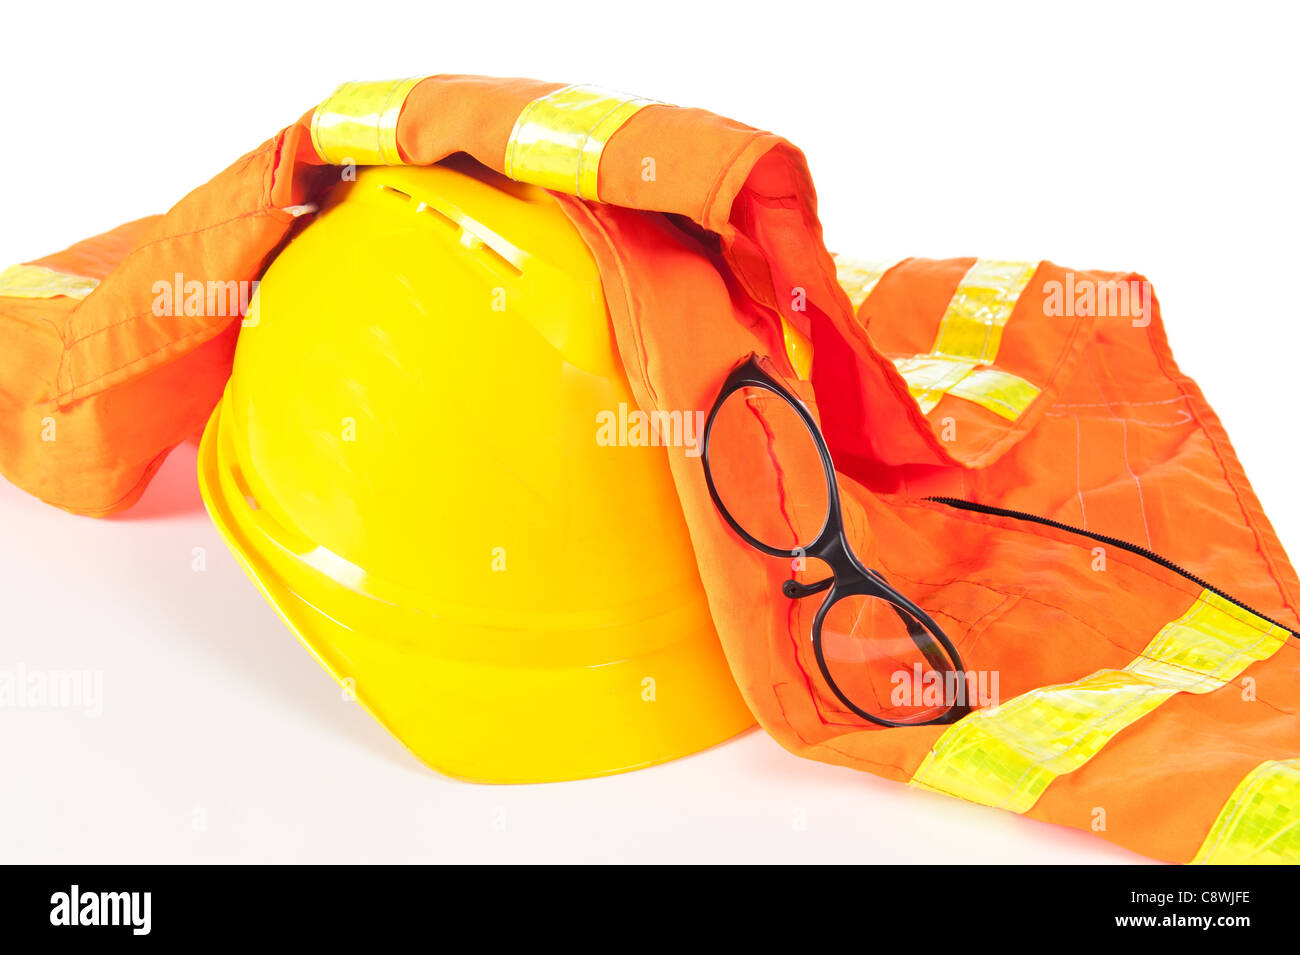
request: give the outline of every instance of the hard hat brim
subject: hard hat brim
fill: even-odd
[[[433,649],[447,640],[446,628],[462,631],[452,635],[472,647],[493,639],[489,627],[447,619],[429,620],[444,631],[427,643],[389,639],[380,620],[340,620],[326,613],[288,582],[275,565],[282,555],[256,546],[257,534],[247,518],[249,508],[222,455],[223,398],[208,421],[198,454],[198,472],[202,498],[219,532],[243,568],[298,639],[342,686],[419,760],[442,774],[479,782],[532,783],[608,775],[665,762],[713,746],[751,727],[754,720],[735,687],[718,641],[687,632],[650,653],[597,666],[542,666],[452,658]],[[670,607],[657,626],[678,627]]]

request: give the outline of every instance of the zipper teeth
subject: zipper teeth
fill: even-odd
[[[1293,637],[1300,638],[1300,633],[1261,613],[1252,607],[1163,556],[1143,546],[1112,536],[1098,533],[1036,514],[974,502],[961,498],[941,496],[929,496],[924,499],[958,509],[984,513],[1033,522],[1080,535],[1139,555],[1177,573],[1213,593],[1269,623],[1286,631]]]

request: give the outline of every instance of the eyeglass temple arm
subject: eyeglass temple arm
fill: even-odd
[[[821,581],[810,584],[804,584],[792,579],[784,582],[782,588],[783,595],[792,599],[801,599],[824,591],[830,588],[834,581],[834,577],[832,576]]]
[[[792,599],[800,599],[823,592],[829,588],[834,582],[834,575],[825,579],[811,584],[804,584],[792,579],[785,581],[782,588],[783,595]],[[870,568],[869,573],[880,583],[891,590],[893,590],[880,572]],[[911,627],[909,623],[909,632]]]

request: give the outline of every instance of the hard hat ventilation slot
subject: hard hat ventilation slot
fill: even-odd
[[[503,242],[493,234],[462,214],[456,215],[426,202],[419,202],[416,208],[417,212],[430,215],[433,221],[448,227],[459,236],[459,244],[468,251],[477,253],[490,260],[493,267],[497,269],[504,268],[517,276],[522,275],[522,267],[494,245],[492,239]],[[506,246],[517,256],[522,257],[522,253],[510,246]],[[470,226],[478,226],[477,230]]]
[[[414,204],[415,213],[429,215],[428,221],[447,228],[458,235],[460,245],[467,250],[482,254],[495,269],[503,268],[517,276],[523,276],[524,253],[496,234],[457,209],[443,209],[428,201],[417,201],[410,193],[386,183],[379,183],[379,191],[393,196],[409,204]]]
[[[433,217],[432,221],[437,222],[448,227],[455,232],[461,232],[462,228],[460,223],[450,216],[426,202],[419,202],[416,208],[416,212],[429,215]]]
[[[522,276],[523,272],[519,266],[512,262],[490,245],[483,244],[480,251],[490,258],[496,261],[498,265],[507,269],[517,276]]]

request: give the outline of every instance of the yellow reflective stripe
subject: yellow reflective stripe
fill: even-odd
[[[59,272],[42,266],[28,265],[13,265],[0,274],[0,296],[22,298],[48,298],[63,296],[79,300],[86,298],[99,284],[98,279]]]
[[[964,274],[943,315],[930,353],[894,361],[923,413],[929,414],[946,393],[972,401],[1007,419],[1014,420],[1034,401],[1041,389],[1021,377],[985,366],[993,362],[1000,348],[1002,332],[1020,296],[1037,269],[1037,264],[979,258]],[[875,285],[871,281],[866,293]]]
[[[896,264],[898,260],[874,260],[858,259],[837,255],[834,258],[838,282],[847,294],[855,310],[859,308],[871,293],[885,273]]]
[[[1012,421],[1016,420],[1039,395],[1040,389],[1025,379],[998,369],[981,366],[949,388],[948,394],[979,404],[992,412]]]
[[[403,165],[397,143],[397,121],[408,94],[425,76],[385,81],[348,82],[341,85],[314,111],[311,122],[311,137],[316,153],[324,162],[334,165]]]
[[[895,366],[908,385],[909,391],[924,413],[928,414],[943,396],[976,368],[974,363],[927,355],[895,359]]]
[[[1038,264],[986,259],[978,259],[966,273],[953,296],[943,317],[931,353],[978,363],[991,363],[998,353],[1002,331],[1011,314],[1020,295],[1036,270]]]
[[[509,138],[504,159],[504,173],[511,178],[588,199],[598,199],[598,177],[600,158],[606,143],[634,114],[657,101],[586,85],[575,85],[562,88],[531,102],[520,112]]]
[[[910,784],[1021,813],[1031,808],[1052,781],[1085,765],[1109,740],[1179,692],[1202,694],[1218,689],[1255,661],[1266,659],[1282,646],[1289,633],[1209,591],[1203,591],[1185,614],[1164,626],[1140,656],[1121,670],[1104,669],[1075,682],[1034,689],[998,707],[976,711],[951,726],[938,738]]]
[[[1264,762],[1244,778],[1228,800],[1194,859],[1192,864],[1300,864],[1300,759]]]

